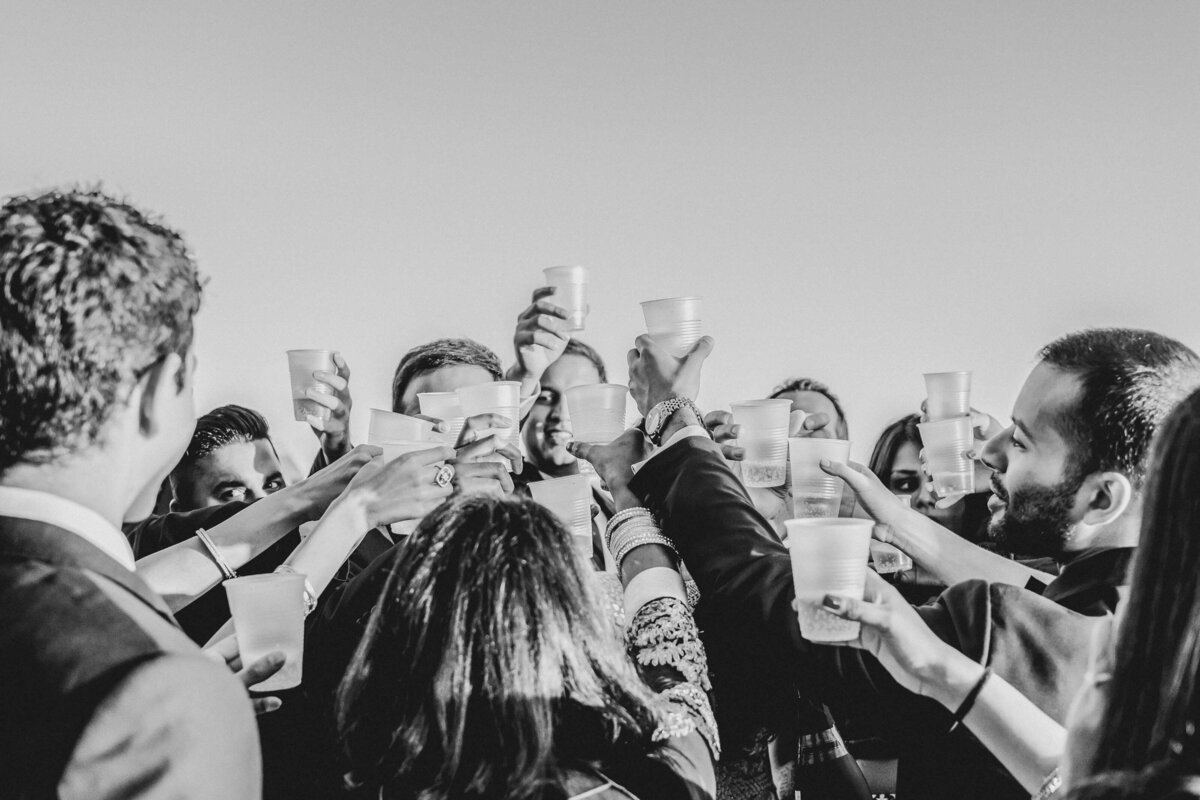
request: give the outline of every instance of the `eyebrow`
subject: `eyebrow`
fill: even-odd
[[[240,480],[225,480],[216,484],[211,491],[214,495],[231,488],[245,488],[244,482]]]
[[[1027,438],[1032,442],[1037,440],[1036,439],[1027,426],[1020,420],[1014,417],[1012,421],[1015,427],[1017,427],[1023,434]]]

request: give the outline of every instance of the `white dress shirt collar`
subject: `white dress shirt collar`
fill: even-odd
[[[43,491],[0,485],[0,515],[32,520],[56,526],[79,536],[100,549],[130,571],[135,571],[135,561],[132,549],[125,535],[97,512],[71,500]]]

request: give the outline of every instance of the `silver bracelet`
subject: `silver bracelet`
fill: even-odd
[[[315,610],[318,601],[317,594],[314,588],[306,575],[304,576],[304,590],[305,616],[307,616]],[[282,564],[274,569],[275,573],[300,575],[296,569],[288,564]]]
[[[670,540],[660,534],[646,534],[641,536],[628,540],[613,557],[619,571],[626,557],[635,549],[644,545],[655,544],[662,546],[671,551],[677,563],[678,554]]]
[[[231,568],[222,556],[214,543],[203,528],[197,528],[195,533],[226,580],[233,579],[238,577],[237,573]]]
[[[605,543],[609,548],[611,553],[611,541],[614,534],[620,526],[628,521],[639,517],[643,517],[653,520],[653,515],[649,510],[641,507],[635,507],[618,512],[611,517],[607,524],[605,532]]]
[[[631,538],[649,533],[657,534],[661,533],[661,527],[651,518],[638,518],[627,521],[614,531],[613,535],[607,542],[610,552],[615,552],[622,549],[625,541]]]

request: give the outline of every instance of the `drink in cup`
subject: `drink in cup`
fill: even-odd
[[[328,384],[316,380],[312,375],[317,371],[324,371],[336,374],[337,370],[332,351],[328,350],[312,349],[308,350],[287,350],[294,415],[296,421],[306,421],[310,415],[327,420],[331,414],[330,409],[308,398],[307,391],[311,389],[323,394],[333,395],[334,391]]]
[[[677,358],[682,358],[703,335],[702,320],[702,297],[690,296],[646,301],[641,303],[648,334],[656,343]]]
[[[380,445],[396,442],[427,441],[431,440],[434,425],[429,421],[380,409],[371,409],[367,443],[371,445]]]
[[[573,437],[576,441],[594,444],[606,444],[618,438],[625,431],[625,419],[628,390],[626,386],[613,384],[580,385],[564,392]]]
[[[820,468],[819,462],[824,459],[834,463],[845,463],[849,457],[851,442],[844,440],[805,437],[788,439],[793,515],[796,519],[822,517],[838,517],[844,484],[841,479],[826,473]]]
[[[564,477],[535,481],[528,484],[533,499],[556,515],[572,536],[572,542],[578,553],[587,560],[591,560],[593,553],[591,503],[592,495],[590,483],[584,475],[572,475]]]
[[[913,569],[913,561],[908,555],[893,545],[873,540],[870,543],[870,552],[872,564],[876,572],[883,574],[907,571]]]
[[[973,432],[970,416],[960,416],[949,419],[931,422],[918,423],[926,464],[934,485],[934,491],[939,496],[938,507],[947,507],[975,490],[975,476],[973,460],[967,455],[973,445]]]
[[[544,269],[546,285],[554,287],[555,292],[551,300],[568,312],[568,331],[582,331],[585,326],[585,320],[589,310],[587,298],[588,273],[586,268],[581,266],[557,266]]]
[[[733,423],[739,427],[737,445],[745,450],[745,455],[741,463],[741,474],[745,486],[752,488],[778,487],[786,483],[787,469],[789,424],[791,401],[786,399],[750,400],[731,404]]]
[[[968,371],[927,373],[924,376],[927,394],[926,403],[926,416],[930,422],[970,415],[970,397],[972,373]]]
[[[455,447],[465,423],[465,417],[459,397],[458,392],[432,392],[417,394],[421,414],[445,422],[450,429],[443,433],[432,433],[430,438]]]
[[[247,666],[275,651],[281,651],[286,657],[285,665],[276,674],[251,688],[255,691],[275,691],[291,688],[300,684],[302,675],[305,605],[305,576],[293,573],[271,573],[236,578],[224,581],[242,663]]]
[[[843,619],[827,611],[822,605],[826,593],[859,600],[863,597],[872,526],[872,520],[852,519],[812,518],[786,521],[787,544],[791,557],[798,618],[801,634],[805,639],[815,642],[836,642],[854,640],[859,634],[859,622]]]

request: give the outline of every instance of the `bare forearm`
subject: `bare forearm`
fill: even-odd
[[[329,584],[338,570],[371,527],[365,508],[352,498],[343,497],[332,504],[309,535],[284,562],[306,577],[319,597]]]

